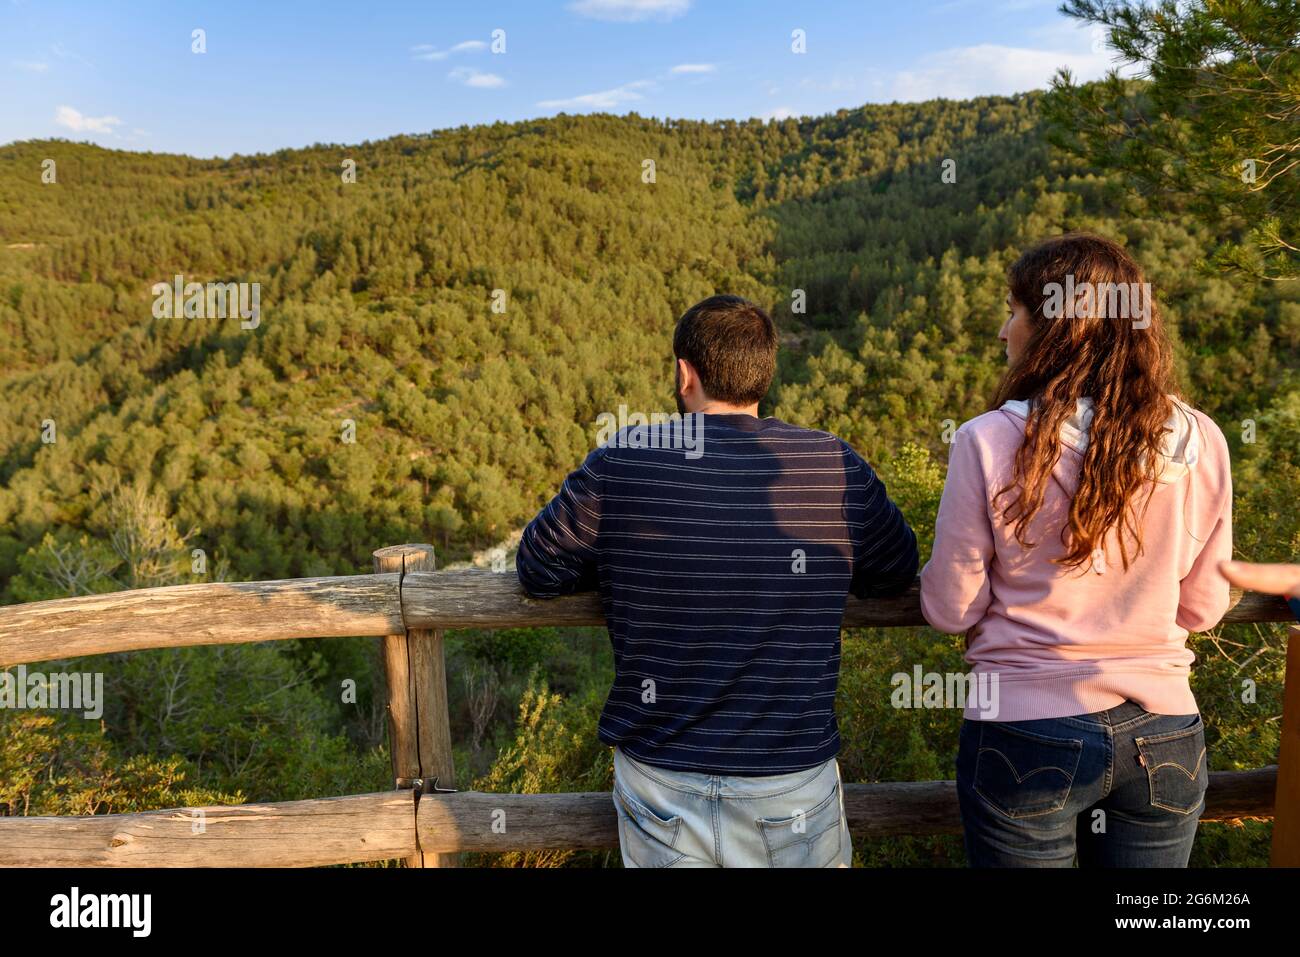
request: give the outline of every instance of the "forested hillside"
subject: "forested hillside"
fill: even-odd
[[[1297,283],[1258,283],[1198,268],[1217,240],[1188,219],[1135,217],[1116,184],[1048,146],[1036,96],[867,107],[811,120],[700,123],[592,116],[464,128],[351,146],[329,145],[219,161],[111,151],[56,140],[0,147],[0,600],[11,602],[211,578],[246,580],[368,571],[371,549],[398,542],[432,541],[442,564],[467,560],[518,530],[592,446],[599,412],[672,407],[670,331],[684,308],[714,291],[736,292],[772,306],[782,335],[781,367],[762,412],[838,432],[876,464],[928,548],[952,428],[983,410],[1002,367],[1003,271],[1026,243],[1069,229],[1095,229],[1127,243],[1147,269],[1176,336],[1184,392],[1222,426],[1234,458],[1238,555],[1262,561],[1300,553],[1300,290]],[[72,813],[354,792],[387,786],[372,642],[345,640],[142,653],[98,662],[113,688],[103,723],[0,710],[0,814]],[[453,702],[462,785],[533,790],[608,787],[609,757],[593,731],[611,667],[603,633],[525,630],[453,639]],[[862,632],[846,643],[840,707],[845,780],[951,778],[959,714],[890,708],[888,675],[903,669],[961,670],[960,641],[922,628]],[[1274,761],[1282,659],[1280,628],[1236,625],[1197,639],[1194,686],[1208,721],[1215,769],[1248,768]],[[155,319],[151,286],[184,279],[261,283],[261,323],[245,330],[238,319]],[[1193,863],[1263,863],[1267,827],[1204,826]],[[960,862],[955,841],[896,839],[858,848],[867,863]],[[339,701],[341,681],[358,681],[358,702]],[[1258,682],[1258,701],[1241,701],[1245,678]],[[56,161],[56,183],[41,182],[43,160]]]

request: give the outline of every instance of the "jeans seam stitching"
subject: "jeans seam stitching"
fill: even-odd
[[[651,780],[660,785],[678,792],[698,797],[709,797],[709,790],[702,792],[685,786],[668,781],[649,771],[647,766],[636,760],[624,749],[620,748],[624,757],[631,767],[640,775]]]
[[[1083,742],[1076,739],[1066,739],[1060,743],[1076,743],[1080,745],[1074,752],[1076,758],[1073,772],[1067,772],[1062,768],[1052,767],[1068,777],[1064,796],[1059,804],[1041,809],[1036,809],[1023,812],[1014,812],[1004,808],[985,793],[979,783],[979,770],[982,756],[987,750],[996,753],[1011,770],[1018,783],[1022,783],[1026,779],[1021,777],[1011,761],[1000,751],[995,748],[985,747],[983,743],[985,723],[981,722],[970,788],[993,810],[1009,820],[1014,821],[1061,812],[1068,803],[1070,795],[1073,790],[1073,782],[1082,756]],[[1026,777],[1044,768],[1037,768]],[[1049,737],[1044,734],[1036,737]]]

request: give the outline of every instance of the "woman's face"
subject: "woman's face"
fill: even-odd
[[[1006,352],[1008,363],[1014,365],[1021,356],[1030,336],[1030,315],[1028,309],[1009,293],[1006,300],[1008,315],[997,337],[1006,344]]]

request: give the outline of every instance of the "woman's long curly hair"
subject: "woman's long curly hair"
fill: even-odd
[[[1043,503],[1047,485],[1061,453],[1060,429],[1076,409],[1076,400],[1087,396],[1093,400],[1093,419],[1067,521],[1060,535],[1068,552],[1057,561],[1069,569],[1086,564],[1114,530],[1125,570],[1130,565],[1129,541],[1135,558],[1142,550],[1140,494],[1146,487],[1148,500],[1162,466],[1162,447],[1172,409],[1168,395],[1178,395],[1169,338],[1140,266],[1120,244],[1095,234],[1073,233],[1045,240],[1024,252],[1008,271],[1009,294],[1030,314],[1030,334],[1023,352],[1006,373],[990,406],[992,410],[1015,398],[1030,403],[1024,440],[1015,457],[1012,481],[995,495],[995,502],[1009,495],[1002,513],[1022,547],[1033,548],[1025,531]],[[1114,283],[1144,298],[1125,302]],[[1070,303],[1064,292],[1073,287],[1077,298]]]

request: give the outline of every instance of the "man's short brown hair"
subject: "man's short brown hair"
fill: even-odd
[[[777,346],[777,336],[773,321],[762,308],[743,298],[731,295],[714,295],[692,306],[679,320],[672,340],[675,358],[687,360],[699,375],[703,389],[709,398],[732,405],[745,406],[758,402],[766,395],[775,374]]]

